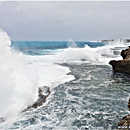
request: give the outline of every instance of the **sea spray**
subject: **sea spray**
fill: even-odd
[[[67,44],[68,46],[68,48],[77,48],[77,45],[75,41],[71,39],[69,39]]]
[[[116,47],[125,47],[126,45],[125,44],[125,40],[117,39],[118,40],[109,41],[108,44],[109,46]]]
[[[41,62],[65,62],[72,61],[70,62],[79,61],[85,61],[89,62],[94,63],[94,62],[100,64],[100,63],[108,65],[109,61],[115,59],[121,59],[120,53],[122,49],[127,48],[127,46],[126,44],[119,41],[115,41],[115,42],[105,44],[105,45],[100,47],[99,48],[98,43],[95,42],[95,47],[91,47],[87,45],[81,48],[77,47],[74,47],[68,46],[68,48],[63,49],[59,49],[55,50],[55,54],[51,55],[48,55],[48,53],[45,55],[44,56],[42,51],[41,54],[33,56],[30,56],[38,62],[40,61]],[[77,42],[71,41],[72,42],[76,43]],[[53,53],[53,48],[52,51]],[[43,51],[45,51],[44,49]]]
[[[77,61],[82,60],[89,61],[98,62],[102,63],[101,62],[105,64],[108,64],[110,60],[114,59],[116,58],[117,60],[121,59],[120,53],[122,49],[127,48],[127,46],[124,42],[119,40],[115,40],[115,41],[107,43],[106,45],[99,47],[92,48],[87,45],[86,44],[84,48],[70,47],[70,46],[66,49],[64,49],[64,51],[59,52],[52,58],[55,59],[63,61]],[[74,40],[73,42],[75,43]]]
[[[91,60],[89,61],[95,61],[99,59],[100,59],[100,54],[99,54],[95,51],[96,50],[91,48],[87,45],[86,44],[85,48],[69,48],[64,50],[64,52],[60,52],[62,53],[58,54],[58,58],[64,60],[68,60],[72,61],[77,60],[89,60],[87,61]]]
[[[1,57],[0,63],[1,77],[0,84],[1,84],[0,88],[3,92],[3,97],[1,97],[1,108],[5,109],[4,114],[1,111],[1,116],[6,117],[4,115],[9,118],[8,115],[12,119],[13,114],[18,114],[17,118],[14,124],[8,127],[8,121],[4,122],[6,127],[0,122],[0,129],[54,129],[84,129],[88,128],[93,129],[106,129],[112,125],[117,124],[119,114],[123,115],[124,107],[123,103],[128,95],[124,92],[121,91],[120,87],[124,87],[124,86],[129,88],[129,84],[123,82],[115,81],[116,77],[113,79],[110,74],[111,68],[105,65],[101,65],[100,62],[107,59],[112,59],[114,55],[113,51],[114,47],[113,45],[107,45],[103,47],[92,48],[86,45],[84,48],[70,48],[64,49],[56,54],[52,56],[47,55],[35,56],[24,55],[16,52],[12,51],[9,46],[11,44],[5,44],[6,41],[10,42],[9,37],[1,31],[1,34],[8,37],[7,40],[2,40],[4,41],[0,44],[4,43],[5,47],[0,54],[5,57]],[[32,103],[37,96],[37,88],[43,86],[46,85],[51,88],[52,93],[51,94],[48,101],[42,106],[34,111],[28,111],[27,113],[19,114],[18,113],[25,107]],[[56,63],[62,63],[66,60],[65,66],[69,66],[70,68],[60,66]],[[96,60],[100,65],[92,65]],[[69,74],[71,68],[71,74],[75,75],[75,81],[73,76]],[[79,61],[80,64],[75,63],[74,61]],[[117,55],[113,58],[117,59]],[[89,61],[88,65],[85,61]],[[66,82],[71,80],[71,82]],[[68,62],[70,61],[74,63]]]
[[[47,86],[51,89],[62,83],[64,83],[73,79],[75,78],[71,75],[66,74],[70,72],[69,68],[61,66],[51,61],[47,63],[42,56],[41,59],[43,58],[41,61],[36,57],[24,55],[21,53],[17,52],[13,49],[10,48],[10,46],[11,42],[9,37],[4,31],[0,30],[0,73],[0,117],[3,117],[6,121],[6,122],[10,121],[13,122],[13,120],[21,112],[36,101],[38,97],[38,87]]]
[[[37,99],[37,83],[38,83],[36,74],[33,75],[30,73],[32,68],[26,66],[23,59],[21,55],[16,53],[11,50],[10,46],[11,42],[9,37],[4,31],[0,30],[0,73],[0,111],[0,117],[8,118],[16,115],[30,104]]]

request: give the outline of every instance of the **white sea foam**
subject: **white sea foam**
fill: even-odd
[[[0,117],[8,118],[11,117],[15,116],[21,111],[31,104],[37,99],[38,95],[38,87],[46,85],[50,87],[55,87],[55,86],[65,82],[71,80],[75,77],[66,74],[71,71],[68,68],[60,66],[51,62],[45,63],[47,62],[44,62],[36,61],[27,56],[15,52],[11,50],[10,46],[11,42],[9,37],[4,31],[0,30],[0,81]]]
[[[0,31],[0,84],[0,117],[4,117],[8,118],[16,115],[25,108],[29,105],[33,103],[37,98],[38,92],[37,94],[38,87],[43,86],[48,86],[51,88],[56,86],[67,81],[74,79],[73,75],[68,75],[66,74],[70,72],[69,68],[58,65],[57,62],[72,61],[79,61],[84,60],[92,62],[102,62],[106,64],[112,59],[121,59],[121,56],[118,55],[114,57],[113,49],[116,47],[125,47],[125,44],[118,41],[114,43],[110,43],[103,47],[91,48],[87,45],[83,48],[75,48],[75,44],[72,40],[71,42],[73,46],[69,46],[69,48],[62,50],[64,51],[57,51],[59,52],[55,55],[47,56],[31,56],[23,55],[19,53],[17,53],[11,50],[10,47],[11,42],[9,37],[6,33],[1,30]]]
[[[73,47],[69,46],[68,48],[60,50],[59,52],[59,49],[55,55],[36,56],[29,56],[28,55],[29,59],[36,61],[35,62],[67,62],[78,62],[85,61],[93,63],[103,64],[107,64],[108,66],[109,61],[115,59],[115,60],[119,60],[123,58],[120,55],[121,50],[125,48],[126,47],[127,49],[127,45],[121,41],[119,40],[108,43],[104,46],[95,48],[92,48],[87,45],[83,48],[79,48],[72,46]],[[70,42],[74,42],[74,43],[76,42],[72,41]]]
[[[37,58],[42,60],[48,61],[52,60],[50,61],[73,61],[71,62],[76,61],[80,61],[82,60],[92,62],[98,62],[106,64],[110,63],[109,62],[109,61],[114,59],[117,60],[122,59],[122,57],[120,55],[121,50],[125,48],[126,47],[127,47],[124,43],[117,41],[110,43],[105,45],[105,46],[94,48],[92,48],[87,45],[83,48],[78,48],[70,47],[61,51],[58,51],[56,55],[50,56],[46,56],[42,57],[37,56]]]
[[[17,114],[22,109],[28,105],[37,98],[37,93],[36,95],[38,81],[36,75],[33,75],[29,72],[31,72],[32,68],[27,66],[24,64],[24,60],[21,56],[19,53],[19,55],[14,52],[12,52],[9,46],[11,42],[10,39],[6,33],[1,30],[0,31],[0,73],[0,111],[0,117],[4,116],[4,117],[8,115],[8,117]]]
[[[65,50],[61,52],[56,55],[55,58],[58,60],[73,61],[84,60],[92,62],[99,61],[97,62],[101,62],[108,65],[109,61],[114,59],[117,60],[122,59],[122,57],[120,55],[121,50],[125,48],[127,48],[127,44],[126,44],[122,41],[118,40],[114,40],[116,41],[110,42],[104,46],[95,48],[92,48],[87,45],[83,48],[73,48],[75,47],[64,49]]]

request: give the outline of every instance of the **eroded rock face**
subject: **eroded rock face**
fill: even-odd
[[[123,50],[122,49],[121,55],[123,58],[124,60],[126,57],[126,56],[130,55],[130,47],[129,49]]]
[[[125,73],[129,73],[130,75],[130,60],[128,60],[124,59],[124,60],[115,61],[115,60],[110,61],[109,64],[112,65],[114,71]]]
[[[119,121],[118,126],[130,126],[130,115],[126,115],[128,116],[124,116],[120,122]]]
[[[123,56],[123,60],[116,61],[114,60],[110,61],[109,64],[112,65],[114,71],[125,73],[126,73],[130,74],[130,48],[125,50],[124,49],[121,53],[122,58]]]

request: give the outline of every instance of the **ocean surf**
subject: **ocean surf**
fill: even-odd
[[[0,116],[4,121],[0,123],[0,129],[24,129],[26,130],[31,129],[40,130],[38,129],[49,130],[69,130],[102,129],[117,129],[117,123],[123,115],[128,114],[127,105],[127,101],[129,94],[129,80],[126,80],[123,75],[117,73],[113,73],[111,68],[108,64],[111,59],[121,59],[120,53],[123,48],[127,48],[128,45],[123,42],[117,41],[108,43],[96,42],[90,42],[86,41],[82,42],[76,42],[72,40],[64,41],[12,41],[5,31],[0,30],[0,86]],[[45,103],[36,109],[32,109],[23,113],[22,111],[34,103],[38,98],[38,89],[43,86],[49,86],[51,93]]]

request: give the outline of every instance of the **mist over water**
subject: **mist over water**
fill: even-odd
[[[10,115],[11,117],[18,113],[24,108],[28,106],[32,101],[36,100],[37,96],[36,91],[37,93],[37,83],[38,81],[36,73],[35,75],[35,70],[30,66],[25,65],[24,60],[21,55],[11,50],[10,46],[11,42],[10,39],[6,33],[1,30],[0,31],[0,56],[0,72],[1,70],[0,77],[1,77],[0,80],[1,87],[0,88],[0,106],[1,110],[0,113],[0,117],[3,117],[8,118]],[[33,73],[32,70],[32,68],[33,69]],[[34,95],[32,96],[29,95]]]
[[[6,121],[0,124],[0,129],[33,129],[37,130],[41,129],[48,130],[52,129],[55,130],[72,130],[99,129],[112,129],[117,127],[117,123],[121,116],[128,113],[127,108],[127,101],[129,93],[127,91],[123,91],[122,88],[123,86],[127,90],[129,89],[129,81],[125,82],[125,80],[122,75],[112,74],[111,68],[108,64],[110,60],[115,59],[122,59],[120,55],[121,50],[128,47],[124,42],[116,41],[109,43],[87,42],[75,42],[71,39],[65,42],[18,42],[11,42],[10,38],[4,31],[0,30],[0,86],[0,117],[4,117]],[[32,104],[37,100],[38,96],[38,88],[43,86],[48,86],[51,90],[51,94],[47,100],[47,102],[37,109],[25,112],[21,112],[28,106]]]
[[[6,33],[1,30],[0,31],[0,72],[1,70],[0,79],[0,85],[1,83],[0,92],[0,106],[1,110],[0,113],[0,117],[4,117],[6,118],[11,117],[16,115],[21,111],[23,110],[35,102],[38,96],[38,87],[46,85],[51,87],[52,85],[55,86],[68,80],[73,79],[73,76],[67,76],[66,73],[70,72],[69,69],[58,65],[54,65],[53,63],[39,63],[30,61],[26,56],[19,52],[15,52],[15,50],[10,48],[11,42],[9,37]]]

